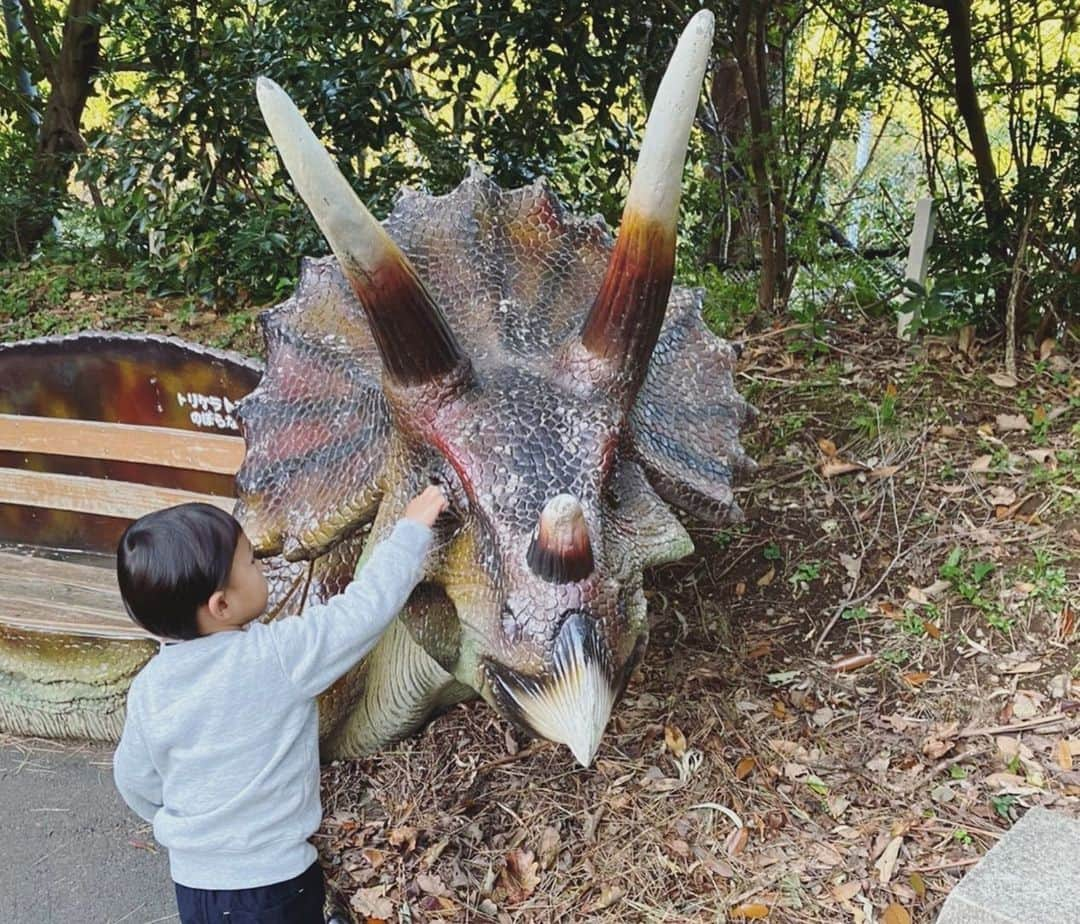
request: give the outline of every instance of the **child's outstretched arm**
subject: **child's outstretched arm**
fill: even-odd
[[[157,810],[162,807],[162,780],[151,760],[149,751],[141,733],[135,700],[136,696],[134,686],[128,698],[127,714],[121,738],[113,759],[113,768],[115,785],[128,806],[145,820],[152,821]]]
[[[353,581],[344,592],[321,605],[308,608],[302,617],[290,617],[259,626],[257,631],[268,633],[286,676],[303,695],[312,697],[322,692],[349,669],[373,647],[382,633],[403,606],[423,573],[424,561],[432,540],[431,528],[447,502],[441,491],[433,485],[409,502],[402,517],[388,537],[378,543]]]

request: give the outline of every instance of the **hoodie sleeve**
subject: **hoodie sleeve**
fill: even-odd
[[[142,734],[137,710],[134,701],[135,697],[129,692],[127,712],[123,732],[113,759],[113,772],[115,784],[120,794],[129,807],[145,820],[152,822],[155,814],[162,806],[162,781],[151,759],[150,753]]]
[[[422,523],[402,518],[387,538],[378,543],[345,591],[318,606],[309,607],[301,616],[289,617],[266,624],[261,629],[268,634],[286,676],[304,696],[314,697],[327,688],[368,652],[404,605],[423,573],[424,561],[432,539],[432,531]]]

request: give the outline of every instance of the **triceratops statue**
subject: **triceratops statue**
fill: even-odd
[[[456,190],[440,198],[404,191],[383,227],[365,209],[282,89],[265,78],[258,81],[258,100],[285,165],[336,256],[305,261],[297,293],[262,317],[268,348],[267,373],[240,409],[249,450],[238,480],[238,515],[259,554],[276,557],[270,566],[277,613],[301,610],[305,602],[337,591],[350,579],[364,536],[371,543],[386,534],[410,497],[432,480],[443,485],[451,501],[452,521],[438,527],[426,575],[400,616],[361,665],[324,695],[320,705],[324,751],[333,757],[370,751],[415,732],[436,710],[476,694],[529,733],[567,744],[581,765],[590,765],[612,710],[646,645],[648,631],[642,569],[686,556],[693,545],[668,503],[717,525],[739,515],[730,489],[733,474],[751,465],[737,441],[748,407],[733,387],[734,350],[703,325],[700,292],[672,286],[681,173],[712,36],[712,15],[702,10],[690,21],[657,93],[615,246],[601,220],[572,217],[543,183],[505,192],[475,168]]]

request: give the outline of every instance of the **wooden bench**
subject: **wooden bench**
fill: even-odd
[[[93,333],[0,345],[0,730],[37,734],[113,737],[115,722],[87,731],[64,701],[42,707],[52,716],[43,728],[41,716],[25,722],[20,701],[5,693],[13,686],[36,684],[36,670],[51,680],[56,661],[84,655],[87,663],[74,665],[74,675],[92,677],[95,657],[130,666],[133,659],[116,646],[141,639],[134,662],[153,649],[148,636],[126,617],[116,586],[114,550],[121,532],[135,517],[186,501],[203,501],[231,512],[234,502],[234,476],[245,454],[234,405],[258,383],[262,370],[258,362],[166,337]]]

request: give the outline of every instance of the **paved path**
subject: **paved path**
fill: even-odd
[[[0,736],[0,921],[9,924],[174,924],[178,921],[165,852],[155,845],[149,828],[123,804],[112,783],[110,748],[70,745]]]

